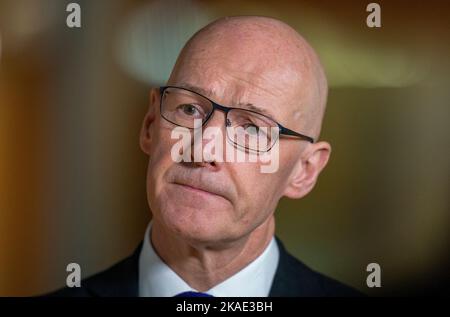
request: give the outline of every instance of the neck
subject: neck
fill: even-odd
[[[202,245],[189,244],[184,240],[167,231],[158,221],[153,221],[150,240],[156,252],[164,262],[186,282],[189,286],[198,291],[205,292],[238,272],[262,254],[270,242],[274,234],[275,226],[274,216],[272,215],[262,224],[249,234],[237,240],[227,244],[226,247],[215,248],[210,246],[206,247]]]

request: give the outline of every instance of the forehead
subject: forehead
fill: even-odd
[[[298,88],[299,74],[289,68],[262,62],[255,59],[246,60],[212,55],[201,54],[190,58],[186,57],[178,63],[176,71],[172,74],[169,84],[187,88],[203,95],[218,103],[228,106],[236,106],[262,112],[276,119],[282,117],[284,113],[291,112],[299,101]]]

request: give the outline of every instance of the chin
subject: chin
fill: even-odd
[[[168,207],[161,210],[160,217],[167,229],[175,235],[188,242],[194,244],[205,244],[216,243],[224,240],[228,240],[232,233],[232,223],[226,210],[219,211],[215,210],[211,211],[211,208],[194,208],[183,206],[182,207],[178,206],[166,206]]]
[[[165,227],[167,231],[181,239],[191,244],[207,244],[216,243],[229,240],[235,234],[232,230],[236,230],[236,217],[234,207],[230,202],[222,197],[206,195],[187,192],[178,186],[169,185],[164,187],[158,194],[154,193],[153,198],[148,201],[155,203],[150,206],[154,213],[154,217]]]

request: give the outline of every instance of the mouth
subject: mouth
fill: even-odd
[[[172,183],[175,185],[181,187],[186,190],[191,192],[195,194],[198,194],[203,196],[207,196],[211,197],[212,196],[219,197],[223,199],[227,199],[221,195],[215,193],[207,190],[196,187],[191,185],[179,183]]]

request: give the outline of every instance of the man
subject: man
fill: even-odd
[[[147,181],[147,196],[153,219],[146,232],[143,243],[132,256],[109,269],[81,282],[81,288],[66,289],[54,294],[61,296],[188,296],[346,296],[359,295],[356,291],[310,269],[287,253],[280,241],[274,238],[275,226],[274,213],[279,200],[283,196],[295,199],[302,198],[312,190],[320,173],[327,163],[331,149],[329,143],[318,140],[327,97],[327,82],[323,69],[315,52],[297,32],[287,25],[275,19],[251,16],[222,18],[203,28],[190,39],[181,52],[166,87],[151,90],[149,110],[145,117],[140,137],[141,148],[149,157]],[[223,160],[219,156],[209,155],[193,158],[197,148],[205,145],[204,140],[191,143],[174,151],[177,140],[172,133],[179,127],[198,133],[211,126],[237,148],[246,153],[254,152],[258,156],[276,152],[279,163],[275,172],[261,173],[263,162]],[[275,128],[279,135],[273,137],[263,128]],[[249,142],[256,137],[260,138],[254,149]],[[241,130],[243,138],[232,138]]]

